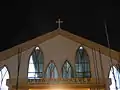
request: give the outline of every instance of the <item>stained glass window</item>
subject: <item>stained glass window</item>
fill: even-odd
[[[0,90],[8,90],[8,86],[6,84],[6,80],[9,79],[9,73],[6,67],[4,65],[4,67],[0,69]]]
[[[110,90],[120,90],[120,73],[116,68],[114,65],[113,68],[112,66],[109,74],[109,77],[111,80]],[[114,72],[115,77],[116,81],[116,85],[115,82],[113,74],[113,70]],[[116,89],[117,86],[118,89]]]
[[[74,75],[71,74],[73,74],[71,65],[70,64],[67,60],[66,60],[62,68],[62,77],[65,78],[70,78]]]
[[[36,47],[33,51],[31,55],[29,60],[28,73],[28,78],[31,79],[38,79],[43,77],[43,60],[44,62],[43,58],[43,54],[39,47]]]
[[[90,73],[90,66],[89,59],[87,53],[82,46],[78,48],[76,54],[75,67],[75,71],[76,77],[85,78],[89,78],[91,76]]]
[[[47,68],[46,73],[46,78],[50,78],[53,79],[58,78],[58,72],[54,62],[52,61],[54,60],[51,60]]]

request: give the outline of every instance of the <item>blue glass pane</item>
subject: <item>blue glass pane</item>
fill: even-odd
[[[88,72],[84,73],[84,77],[88,77],[89,79],[90,75],[90,72],[86,73]]]
[[[39,72],[43,72],[43,64],[39,64]]]
[[[55,66],[54,63],[50,63],[49,65],[49,69],[52,71],[53,71]]]
[[[76,70],[76,72],[83,72],[85,70],[82,68],[82,64],[75,64]]]
[[[58,74],[57,69],[54,64],[54,63],[51,62],[47,68],[46,74],[46,78],[58,78]]]
[[[58,74],[56,66],[54,69],[54,75],[51,77],[55,78],[58,78]]]
[[[72,72],[72,69],[69,63],[67,61],[63,66],[63,73],[62,71],[63,76],[62,74],[63,78],[71,78],[72,74],[71,76]]]
[[[85,70],[83,71],[88,72],[90,71],[90,68],[88,67],[90,67],[88,63],[83,64],[85,65]]]
[[[85,76],[84,75],[83,73],[76,73],[76,76],[81,78]]]

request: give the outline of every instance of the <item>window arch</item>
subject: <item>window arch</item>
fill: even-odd
[[[110,90],[116,90],[116,86],[117,86],[118,90],[120,90],[120,74],[119,69],[118,69],[114,66],[112,67],[111,68],[109,73],[109,77],[111,80]],[[115,81],[113,75],[113,71],[114,69],[114,73],[116,81],[116,85],[115,85]]]
[[[75,73],[76,77],[85,78],[89,78],[91,76],[90,73],[90,64],[88,55],[84,48],[81,46],[77,49],[76,54],[75,67]]]
[[[30,56],[29,60],[28,73],[28,79],[36,79],[43,78],[43,67],[44,61],[43,54],[39,47],[35,47],[31,55]]]
[[[48,66],[46,70],[46,78],[48,78],[53,79],[58,78],[58,72],[55,64],[53,60],[52,59],[48,65]]]
[[[73,76],[73,72],[71,64],[67,61],[69,60],[66,60],[63,65],[62,70],[62,77],[65,78],[72,78]]]
[[[9,73],[7,68],[6,67],[5,65],[4,67],[0,69],[0,90],[8,90],[8,86],[6,84],[7,79],[9,79]]]

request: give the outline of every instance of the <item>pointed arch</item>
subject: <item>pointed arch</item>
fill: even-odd
[[[10,79],[10,75],[7,67],[4,65],[4,66],[0,68],[0,90],[8,90],[8,86],[6,84],[7,79]]]
[[[77,49],[76,53],[75,64],[75,75],[76,77],[85,78],[90,78],[91,77],[90,68],[90,63],[88,55],[86,51],[83,46],[81,46]]]
[[[36,79],[43,78],[43,72],[44,58],[43,53],[39,46],[36,46],[33,50],[29,58],[28,72],[28,79]]]
[[[72,78],[73,76],[73,69],[69,61],[67,60],[66,60],[63,65],[62,68],[62,78]]]
[[[46,69],[46,73],[45,77],[48,78],[53,79],[58,78],[58,71],[56,66],[53,60],[51,60],[48,65]]]
[[[116,86],[117,86],[118,90],[120,90],[120,73],[116,67],[117,66],[113,66],[110,68],[109,77],[111,80],[110,90],[116,90]],[[113,75],[113,70],[114,72],[114,73],[116,81],[116,85],[115,84],[114,76]]]

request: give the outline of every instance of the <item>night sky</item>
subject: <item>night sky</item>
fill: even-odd
[[[10,1],[4,1],[1,7],[0,14],[1,14],[0,19],[1,24],[0,27],[0,42],[1,40],[0,47],[0,51],[7,49],[24,42],[27,41],[51,31],[52,31],[58,28],[57,27],[56,21],[59,17],[65,22],[60,27],[74,34],[81,36],[85,38],[106,46],[107,46],[107,42],[106,38],[105,33],[104,21],[106,21],[111,47],[113,49],[119,51],[120,49],[120,39],[119,41],[120,35],[119,31],[120,29],[120,16],[119,11],[120,11],[118,6],[114,6],[113,7],[112,2],[105,2],[105,0],[100,2],[82,0],[74,1],[76,0],[71,1],[65,0],[53,0],[55,1],[49,0],[39,0],[39,2],[34,1],[36,0],[29,1],[21,0],[14,2]]]

